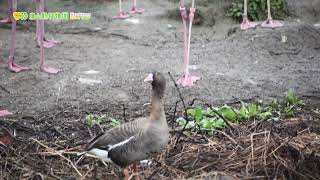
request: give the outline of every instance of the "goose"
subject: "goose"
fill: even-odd
[[[105,162],[111,162],[124,169],[122,170],[125,179],[129,179],[129,171],[128,169],[132,164],[134,172],[137,172],[137,163],[143,160],[145,160],[161,152],[167,145],[169,138],[169,132],[164,109],[164,97],[166,82],[163,74],[157,72],[153,72],[146,77],[144,81],[147,82],[151,82],[152,88],[152,103],[149,116],[136,119],[133,121],[122,124],[119,126],[111,129],[97,136],[88,143],[85,147],[85,152],[98,157]],[[135,179],[139,179],[138,175]]]

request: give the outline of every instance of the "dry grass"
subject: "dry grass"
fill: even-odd
[[[260,127],[252,130],[255,124],[246,124],[236,127],[237,130],[232,133],[228,131],[217,131],[213,137],[185,132],[176,143],[179,132],[172,131],[170,142],[166,150],[160,155],[153,159],[151,166],[142,168],[139,174],[144,179],[201,179],[208,177],[219,179],[227,178],[238,179],[320,179],[320,129],[319,115],[305,113],[296,118],[282,120],[278,122],[263,122]],[[27,179],[36,177],[46,179],[105,179],[118,179],[120,175],[119,169],[115,166],[103,163],[98,159],[91,157],[82,157],[77,155],[79,145],[89,139],[89,131],[97,132],[99,128],[88,129],[86,125],[80,120],[83,112],[78,112],[65,110],[51,116],[47,114],[43,116],[39,115],[34,118],[23,116],[0,120],[0,124],[11,131],[16,130],[16,144],[0,147],[0,176],[4,179]],[[23,120],[33,122],[25,124],[20,121]],[[56,120],[62,117],[61,121]]]

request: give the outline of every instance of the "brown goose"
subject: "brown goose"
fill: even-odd
[[[122,168],[125,179],[129,179],[129,174],[128,167],[133,164],[134,166],[134,171],[137,171],[137,164],[139,161],[147,159],[160,152],[166,147],[169,137],[169,133],[164,108],[164,95],[166,83],[164,76],[160,73],[156,72],[151,74],[143,81],[152,83],[152,104],[149,117],[140,118],[109,130],[107,132],[96,137],[88,143],[85,149],[88,153],[94,155],[107,162],[112,162]],[[135,179],[140,179],[137,175]]]

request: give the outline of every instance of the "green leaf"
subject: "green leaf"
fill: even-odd
[[[214,119],[209,119],[205,121],[202,127],[206,129],[213,129],[215,123]]]
[[[240,109],[239,113],[240,111],[240,117],[243,119],[248,119],[248,109],[246,107],[244,103],[242,103]]]
[[[203,117],[203,113],[201,108],[200,107],[196,107],[194,117],[197,122],[199,122]]]
[[[185,125],[186,121],[183,117],[179,117],[177,120],[176,118],[176,122],[181,126]]]
[[[195,116],[195,109],[188,109],[187,112],[187,114],[193,117]]]
[[[234,111],[233,109],[228,106],[223,106],[219,111],[222,115],[222,116],[228,120],[233,121],[235,121],[237,119],[237,115]]]
[[[263,112],[262,114],[261,112],[261,117],[264,118],[268,118],[272,116],[272,113],[270,112]]]
[[[219,119],[215,121],[214,127],[217,129],[221,129],[225,127],[225,123],[223,119],[219,118]]]
[[[291,105],[296,104],[298,100],[294,93],[292,89],[288,89],[290,90],[287,92],[286,98],[289,105]]]
[[[187,122],[183,117],[179,117],[176,121],[180,127],[183,127],[187,124],[185,123],[188,123],[186,127],[187,128],[194,128],[195,127],[195,123],[196,122],[192,121]]]
[[[110,125],[112,126],[110,127],[115,127],[120,125],[120,122],[116,119],[110,117],[109,120],[111,121]]]
[[[248,109],[249,112],[248,113],[249,118],[253,118],[256,117],[257,113],[257,108],[256,104],[249,104]]]

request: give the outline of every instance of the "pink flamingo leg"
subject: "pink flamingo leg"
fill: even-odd
[[[51,48],[57,45],[58,44],[62,44],[62,42],[61,41],[51,40],[46,39],[46,38],[43,34],[43,41],[44,39],[43,46],[46,48]],[[40,40],[40,35],[41,33],[45,34],[45,30],[44,28],[40,28],[41,24],[40,26],[39,21],[37,21],[36,24],[36,36],[37,44],[40,48],[41,41],[40,43],[41,38]],[[36,10],[37,12],[38,13],[44,12],[44,0],[39,6],[38,5]],[[40,0],[37,0],[38,4]]]
[[[241,30],[245,30],[249,29],[254,28],[259,24],[251,21],[246,17],[244,17],[242,22],[240,26],[241,28]]]
[[[247,0],[244,0],[244,9],[243,20],[240,26],[241,30],[245,30],[249,29],[254,28],[258,25],[258,23],[252,22],[248,19],[247,12]]]
[[[268,12],[268,17],[266,21],[261,24],[261,27],[270,28],[274,28],[281,27],[284,25],[280,22],[275,20],[274,21],[271,15],[271,9],[270,0],[267,0]]]
[[[7,110],[0,110],[0,117],[8,116],[9,115],[13,115],[13,113],[12,113]]]
[[[37,24],[39,28],[39,32],[40,48],[40,70],[46,73],[51,74],[56,74],[62,71],[61,69],[57,69],[49,66],[45,64],[44,59],[45,61],[44,50],[44,30],[43,32],[44,26],[44,20],[39,20],[38,19]],[[37,5],[40,10],[43,6],[44,8],[44,0],[38,0]]]
[[[8,62],[7,62],[9,70],[10,70],[17,73],[21,71],[28,70],[29,70],[29,68],[22,66],[19,65],[14,63],[14,57],[16,46],[16,21],[12,16],[12,26],[11,39],[11,43],[9,55]],[[15,11],[17,10],[17,0],[12,0],[12,10]]]
[[[190,52],[191,36],[192,24],[194,17],[195,10],[194,5],[194,0],[193,0],[192,4],[192,8],[190,8],[189,21],[189,31],[187,36],[187,26],[186,19],[188,19],[188,17],[186,11],[184,7],[184,0],[181,0],[181,6],[180,10],[183,21],[184,29],[184,50],[185,48],[184,55],[184,62],[183,69],[184,67],[184,72],[183,76],[179,79],[177,80],[177,84],[181,84],[183,86],[193,86],[193,83],[201,78],[194,76],[190,76],[189,69]]]
[[[13,11],[12,10],[12,1],[11,0],[7,0],[8,14],[8,16],[3,19],[0,20],[0,23],[4,23],[4,24],[8,23],[8,24],[12,23],[12,20],[11,15]]]
[[[132,14],[139,13],[137,14],[142,14],[145,10],[141,8],[138,7],[136,1],[137,0],[134,0],[134,4],[132,8],[131,9],[130,13]]]
[[[112,18],[115,19],[125,19],[130,17],[130,16],[126,11],[125,13],[122,9],[122,0],[119,0],[119,11],[117,15]]]

